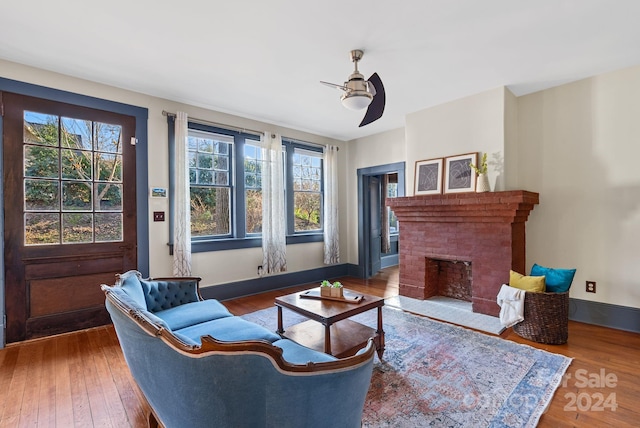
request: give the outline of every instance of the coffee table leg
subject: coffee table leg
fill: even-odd
[[[281,306],[277,306],[277,322],[278,326],[277,333],[281,334],[281,336],[284,332],[283,325],[282,311],[282,307]]]
[[[385,349],[385,334],[383,329],[382,312],[382,305],[378,309],[377,336],[378,341],[377,345],[377,353],[380,360],[381,360]]]
[[[325,335],[324,352],[327,354],[332,355],[331,350],[331,344],[330,329],[331,325],[325,325]]]

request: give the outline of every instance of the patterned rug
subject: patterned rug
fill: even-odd
[[[535,427],[561,382],[563,375],[571,362],[569,358],[481,333],[414,315],[393,308],[383,307],[383,313],[386,347],[382,362],[376,359],[372,379],[363,414],[363,427]],[[246,314],[243,318],[276,330],[276,307]],[[375,328],[376,324],[376,310],[350,318]],[[285,309],[283,313],[284,329],[306,319]]]

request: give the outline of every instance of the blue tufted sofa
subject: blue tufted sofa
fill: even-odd
[[[138,271],[130,271],[118,276],[115,286],[101,285],[106,297],[106,307],[110,314],[128,367],[151,408],[149,426],[183,427],[360,427],[364,402],[370,383],[375,349],[371,340],[356,356],[341,359],[304,347],[262,327],[232,315],[218,300],[202,300],[199,291],[199,278],[144,279]]]

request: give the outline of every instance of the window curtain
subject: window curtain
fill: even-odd
[[[389,208],[386,206],[388,193],[389,175],[384,173],[382,181],[381,198],[381,224],[382,228],[381,245],[381,253],[390,253],[390,241],[389,218]]]
[[[331,264],[339,263],[339,239],[338,216],[338,180],[337,176],[338,168],[337,164],[338,158],[337,159],[338,148],[334,146],[328,145],[325,147],[324,160],[324,197],[325,201],[323,210],[324,218],[324,264]]]
[[[263,269],[266,274],[275,273],[286,271],[286,223],[283,155],[281,135],[265,133],[262,137],[263,155],[264,162],[262,170],[262,233]]]
[[[174,276],[191,276],[191,232],[190,228],[191,224],[190,213],[190,187],[188,161],[188,120],[186,112],[177,112],[175,122],[175,167],[174,224],[173,263],[173,272]]]

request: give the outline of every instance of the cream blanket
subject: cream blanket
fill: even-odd
[[[525,291],[503,284],[497,296],[497,304],[501,307],[500,314],[500,321],[503,326],[508,328],[524,320],[524,305]]]

